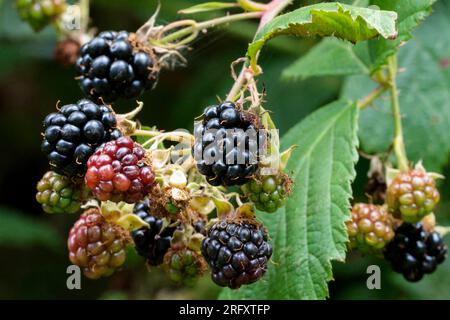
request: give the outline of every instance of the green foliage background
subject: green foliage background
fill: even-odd
[[[45,160],[39,150],[40,143],[41,119],[54,109],[56,102],[69,103],[80,98],[81,94],[74,79],[74,71],[57,65],[53,58],[55,35],[50,27],[37,34],[19,20],[11,0],[0,1],[0,129],[3,151],[0,160],[0,274],[0,298],[38,298],[153,299],[176,298],[216,299],[221,291],[206,277],[194,288],[177,288],[170,284],[162,273],[155,271],[148,273],[138,257],[131,255],[126,269],[110,278],[94,282],[83,278],[81,291],[68,291],[65,284],[68,262],[65,241],[67,233],[76,216],[52,216],[44,214],[34,200],[35,184],[47,169]],[[407,147],[413,159],[418,160],[424,153],[425,165],[450,175],[449,160],[450,138],[448,127],[450,120],[450,36],[444,32],[450,25],[450,6],[442,0],[435,5],[435,13],[412,34],[417,38],[400,49],[400,68],[405,68],[405,74],[399,78],[402,97],[402,109],[407,115],[405,129]],[[242,22],[229,27],[212,30],[194,44],[192,51],[185,54],[189,61],[187,67],[163,73],[157,88],[143,97],[145,107],[139,118],[144,124],[170,130],[182,127],[192,129],[193,120],[207,105],[216,101],[216,95],[223,96],[233,83],[228,73],[230,62],[243,55],[256,27],[253,22]],[[341,97],[362,97],[370,90],[359,77],[328,76],[324,69],[309,70],[290,77],[288,67],[320,41],[316,39],[297,39],[284,37],[270,41],[260,57],[264,72],[260,81],[267,88],[267,107],[271,110],[282,135],[313,111]],[[408,284],[379,260],[349,254],[346,265],[339,262],[333,263],[333,279],[330,283],[330,297],[334,299],[450,299],[450,261],[445,262],[436,273],[417,284]],[[92,0],[92,23],[101,30],[116,29],[136,30],[153,12],[157,1],[132,0],[120,1]],[[360,131],[361,147],[366,151],[374,152],[383,151],[389,143],[391,132],[389,110],[382,102],[360,114]],[[371,65],[363,47],[349,53],[359,59],[357,63],[347,60],[349,50],[345,43],[335,56],[347,62],[341,75],[368,73]],[[176,11],[200,2],[191,0],[163,0],[159,23],[177,19]],[[375,263],[382,266],[382,290],[369,291],[366,287],[366,266]],[[364,201],[363,189],[369,162],[360,158],[356,168],[357,177],[353,185],[356,200]],[[440,221],[450,223],[450,182],[442,181],[442,203],[437,213]],[[305,135],[299,138],[294,136],[288,140],[306,148],[311,138]],[[301,133],[310,130],[314,138],[315,122],[303,124]],[[126,111],[134,107],[133,103],[121,103],[116,111]],[[293,7],[313,3],[320,1],[296,1]],[[298,242],[290,250],[302,250],[302,242]],[[285,217],[271,217],[276,224]],[[302,290],[296,282],[290,290]],[[275,298],[282,289],[273,291],[271,298]],[[296,159],[298,166],[306,159]],[[291,252],[293,258],[302,252]],[[296,241],[285,237],[282,241]],[[324,263],[327,274],[330,267]]]

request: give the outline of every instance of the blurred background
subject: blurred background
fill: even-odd
[[[61,66],[54,59],[56,36],[52,28],[48,27],[39,33],[33,33],[30,27],[19,19],[12,0],[0,0],[0,129],[2,149],[0,162],[0,299],[50,299],[215,299],[220,291],[206,276],[193,288],[181,288],[172,285],[162,272],[157,270],[147,271],[140,258],[131,253],[125,269],[109,278],[95,281],[82,278],[82,290],[67,290],[66,283],[68,262],[66,244],[67,232],[76,219],[75,215],[49,215],[44,213],[34,199],[36,183],[48,168],[45,157],[40,152],[42,118],[53,111],[58,100],[63,104],[71,103],[81,98],[81,93],[74,79],[74,69]],[[243,22],[212,30],[195,42],[191,51],[186,54],[188,65],[171,72],[163,72],[157,89],[142,96],[145,107],[138,118],[146,125],[157,125],[160,129],[169,130],[180,128],[192,129],[194,117],[200,114],[204,107],[217,101],[216,96],[224,97],[231,86],[230,63],[243,55],[256,27],[254,22]],[[267,107],[273,111],[273,116],[282,134],[309,113],[339,97],[344,78],[324,77],[295,82],[285,82],[280,79],[281,71],[318,41],[283,38],[272,41],[260,59],[265,71],[260,82],[267,90]],[[448,261],[434,274],[415,284],[408,284],[398,275],[390,273],[379,260],[350,255],[346,264],[335,263],[335,281],[330,282],[330,295],[332,299],[450,299],[450,265]],[[92,24],[100,30],[135,30],[146,21],[156,8],[156,0],[132,0],[122,1],[92,0],[91,5]],[[163,0],[158,22],[163,23],[179,18],[176,11],[200,2],[189,0]],[[374,263],[382,265],[382,290],[369,291],[366,287],[366,266]],[[441,184],[442,200],[438,214],[440,221],[450,220],[450,183],[444,180]],[[368,161],[361,158],[358,164],[358,177],[355,183],[356,200],[363,199],[363,190],[367,179]],[[135,107],[135,102],[121,103],[116,106],[116,112],[125,112]],[[296,6],[319,1],[295,1]],[[445,175],[450,176],[448,167]]]

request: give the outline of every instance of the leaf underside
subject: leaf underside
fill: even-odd
[[[318,36],[334,36],[354,43],[374,38],[380,35],[384,38],[392,39],[397,36],[395,22],[397,18],[397,13],[390,11],[377,10],[336,3],[321,3],[304,7],[280,16],[270,22],[256,35],[255,39],[249,46],[247,53],[253,67],[256,67],[256,58],[257,54],[266,42],[275,37],[281,35],[291,35],[307,37]]]

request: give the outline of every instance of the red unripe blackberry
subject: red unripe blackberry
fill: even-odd
[[[265,142],[265,138],[259,134],[247,113],[241,110],[233,102],[225,102],[219,105],[214,105],[206,108],[203,115],[203,120],[195,125],[195,141],[193,149],[193,153],[196,161],[198,170],[202,175],[206,176],[207,181],[212,185],[217,186],[221,185],[228,186],[245,184],[258,168],[260,145]]]
[[[150,53],[152,50],[141,45],[137,47],[135,39],[132,40],[129,33],[125,31],[105,31],[81,47],[80,52],[80,56],[76,63],[79,84],[83,92],[88,96],[94,99],[102,98],[104,101],[111,102],[121,98],[135,98],[139,96],[146,90],[152,89],[156,83],[158,75],[154,59],[154,55]]]
[[[80,183],[75,183],[69,178],[58,174],[52,171],[48,171],[37,184],[37,189],[36,200],[41,204],[44,211],[48,213],[76,213],[80,211],[82,202],[86,196],[86,192]]]
[[[46,154],[53,171],[71,177],[80,177],[84,176],[88,159],[94,153],[95,149],[105,142],[116,139],[122,135],[117,128],[117,122],[113,111],[108,105],[98,105],[87,99],[84,99],[75,104],[70,104],[62,106],[59,111],[48,115],[44,120],[44,124],[43,141],[41,145],[41,150]]]
[[[418,222],[426,215],[432,212],[438,202],[439,202],[440,196],[435,183],[434,178],[423,170],[414,169],[406,172],[400,172],[392,181],[388,187],[387,194],[387,202],[389,210],[395,217],[400,218],[406,222],[413,223]]]
[[[271,257],[272,253],[272,246],[268,243],[267,231],[261,226],[256,224],[252,221],[234,222],[221,221],[213,225],[209,230],[207,235],[202,243],[202,254],[212,270],[212,280],[220,286],[227,286],[233,289],[239,288],[240,286],[253,283],[257,281],[263,276],[267,269],[267,263]]]
[[[126,253],[125,248],[129,240],[128,232],[120,226],[106,221],[98,209],[90,209],[80,216],[70,231],[68,239],[69,258],[72,263],[82,268],[86,277],[94,279],[111,275],[117,269],[122,266],[126,258]]]
[[[28,22],[33,29],[36,32],[41,30],[49,24],[57,19],[64,11],[67,5],[66,1],[62,0],[16,0],[16,4],[19,15],[22,20]]]
[[[154,266],[159,265],[163,263],[164,256],[170,248],[173,234],[177,227],[165,226],[164,224],[164,220],[153,215],[150,211],[150,200],[146,198],[134,206],[134,213],[147,223],[148,223],[149,227],[143,227],[132,232],[131,235],[135,244],[135,248],[139,255],[145,258],[148,264]]]
[[[395,236],[391,242],[387,244],[384,254],[385,258],[390,262],[394,271],[403,274],[406,280],[413,282],[418,281],[423,278],[424,274],[430,274],[434,272],[439,264],[445,260],[447,252],[447,246],[444,242],[440,234],[434,231],[430,232],[426,231],[421,223],[412,224],[404,223],[395,230]]]
[[[122,137],[114,141],[111,141],[98,148],[94,154],[88,159],[85,181],[87,185],[92,191],[94,195],[98,200],[103,201],[111,200],[115,202],[124,201],[128,203],[134,203],[143,199],[149,192],[155,181],[155,175],[147,161],[145,150],[128,137]]]
[[[352,220],[346,222],[351,248],[357,248],[364,252],[369,252],[378,251],[384,248],[387,243],[393,238],[394,234],[393,227],[392,228],[393,221],[392,217],[387,213],[386,209],[381,206],[371,204],[357,203],[352,207]]]

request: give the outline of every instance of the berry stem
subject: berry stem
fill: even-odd
[[[398,96],[399,95],[397,86],[396,81],[396,77],[398,69],[397,59],[397,55],[395,54],[388,58],[389,84],[391,96],[391,105],[393,114],[394,122],[394,138],[393,143],[394,149],[398,163],[399,170],[408,170],[409,168],[404,142],[400,108]]]
[[[264,4],[260,3],[250,0],[237,0],[238,3],[244,10],[249,11],[263,11],[267,10],[267,4]]]
[[[90,14],[90,0],[81,0],[79,1],[80,11],[80,27],[83,33],[85,33],[88,29],[89,20]]]
[[[289,5],[292,3],[292,0],[273,0],[266,5],[266,9],[261,16],[259,25],[255,35],[269,22],[273,19],[280,13]],[[228,94],[226,100],[231,101],[236,101],[239,95],[239,93],[246,84],[248,79],[246,77],[248,66],[244,65],[240,73]]]
[[[386,86],[382,85],[380,85],[369,93],[366,97],[363,98],[358,101],[358,107],[359,109],[363,109],[370,105],[384,93],[388,89]]]
[[[435,231],[436,231],[443,237],[448,236],[446,235],[450,234],[450,226],[437,226],[435,227]]]
[[[172,43],[175,41],[192,34],[203,30],[223,24],[233,22],[250,19],[260,18],[262,16],[262,12],[258,11],[256,12],[249,12],[231,15],[213,19],[199,23],[196,23],[184,28],[174,32],[158,40],[156,44],[163,45]]]
[[[155,130],[147,130],[137,129],[131,134],[134,136],[139,136],[150,137],[152,138],[148,141],[161,140],[168,140],[176,142],[182,142],[183,140],[187,140],[192,142],[193,144],[194,139],[193,135],[187,132],[176,131],[168,132],[163,132]]]

